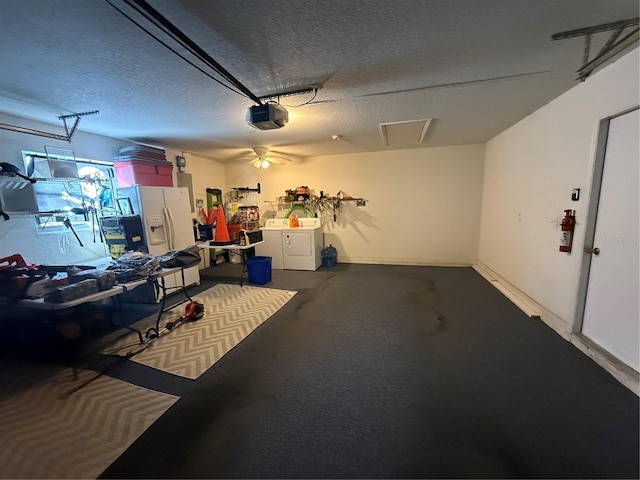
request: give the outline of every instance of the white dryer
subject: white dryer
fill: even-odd
[[[272,269],[313,270],[317,270],[321,264],[321,251],[323,247],[323,236],[321,220],[317,218],[298,218],[299,226],[291,228],[289,219],[268,219],[262,229],[264,243],[255,246],[256,255],[263,256],[268,256],[272,258]]]
[[[321,265],[321,251],[323,247],[323,235],[321,222],[319,218],[299,218],[299,227],[290,228],[282,230],[283,252],[283,263],[284,269],[301,270],[309,270],[316,271]]]

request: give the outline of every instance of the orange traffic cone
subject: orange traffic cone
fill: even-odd
[[[219,202],[216,217],[216,225],[215,236],[214,240],[210,242],[210,245],[228,245],[233,244],[231,243],[223,208]]]

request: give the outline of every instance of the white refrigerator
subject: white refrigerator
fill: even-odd
[[[172,250],[180,250],[195,244],[189,189],[182,187],[164,187],[135,185],[130,187],[117,189],[116,198],[124,214],[140,215],[143,225],[145,241],[149,254],[154,255],[163,255]],[[184,277],[186,286],[200,283],[199,269],[197,264],[184,270]],[[164,277],[167,288],[183,285],[180,272]],[[152,299],[140,299],[140,301],[147,301],[158,302],[161,298],[161,292]],[[167,292],[171,293],[176,290],[172,288]]]

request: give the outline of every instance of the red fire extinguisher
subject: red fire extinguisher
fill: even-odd
[[[575,217],[575,211],[568,209],[570,210],[564,210],[565,216],[561,222],[561,234],[559,251],[562,252],[570,253],[572,248],[573,236],[576,222]]]

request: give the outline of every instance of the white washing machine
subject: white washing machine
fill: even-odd
[[[272,269],[284,269],[283,256],[283,249],[282,232],[284,228],[289,229],[289,219],[268,219],[262,229],[263,243],[256,245],[255,250],[256,255],[261,256],[272,257]]]
[[[317,270],[321,264],[321,251],[323,247],[323,234],[321,221],[317,218],[299,218],[299,227],[290,228],[289,219],[268,219],[262,229],[264,243],[255,247],[256,255],[272,257],[272,269]]]

